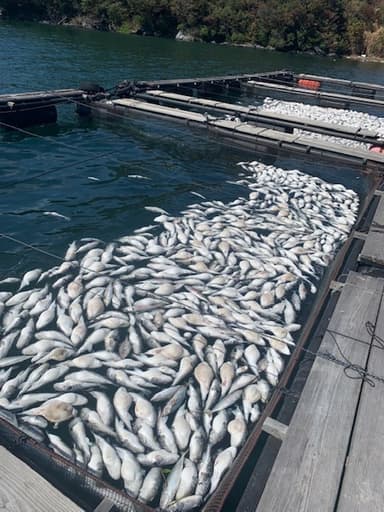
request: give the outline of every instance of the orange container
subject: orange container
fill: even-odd
[[[321,83],[319,81],[313,80],[303,79],[299,79],[298,82],[298,86],[304,88],[314,90],[319,90],[320,88]]]

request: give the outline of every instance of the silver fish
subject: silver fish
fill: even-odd
[[[123,423],[117,418],[115,418],[115,428],[117,435],[118,439],[122,445],[133,453],[145,453],[145,447],[140,441],[137,435],[130,431],[125,428]]]
[[[163,489],[160,499],[160,508],[167,508],[174,498],[179,487],[183,468],[184,464],[184,456],[179,457],[177,454],[174,462],[178,461],[174,466],[169,474],[165,483]]]
[[[141,488],[144,476],[143,471],[140,466],[134,455],[133,455],[128,451],[120,447],[116,447],[116,450],[122,462],[121,465],[121,478],[123,479],[125,488],[128,493],[135,498],[137,497]]]
[[[114,447],[110,444],[102,437],[100,435],[94,434],[95,439],[98,446],[101,452],[103,461],[106,469],[110,477],[114,480],[119,480],[121,476],[121,462],[119,457]]]
[[[162,476],[161,469],[157,467],[151,468],[145,477],[141,488],[138,497],[139,501],[146,503],[151,503],[156,497],[159,493],[162,482]]]
[[[179,459],[179,455],[174,453],[167,452],[166,450],[161,449],[159,450],[150,452],[146,454],[139,454],[137,457],[138,461],[144,466],[158,466],[162,467],[171,465],[175,464],[178,459]]]

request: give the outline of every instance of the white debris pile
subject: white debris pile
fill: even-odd
[[[309,132],[305,130],[294,129],[294,134],[298,135],[313,139],[319,139],[325,141],[331,142],[333,144],[337,144],[346,147],[363,150],[369,150],[371,145],[366,143],[356,141],[349,139],[322,134],[313,132]]]
[[[316,106],[297,102],[290,102],[267,97],[258,109],[260,112],[265,111],[273,112],[333,124],[340,126],[360,128],[378,133],[380,138],[384,138],[384,118],[378,117],[367,113],[350,110]],[[336,143],[363,149],[368,149],[370,145],[363,143],[357,142],[347,139],[343,139],[314,133],[303,130],[295,130],[295,133],[313,138],[321,138]]]
[[[108,481],[143,502],[173,512],[200,509],[219,484],[253,427],[279,378],[301,327],[300,312],[307,295],[316,292],[320,277],[355,222],[359,199],[353,191],[304,174],[254,162],[240,164],[244,171],[237,184],[244,187],[245,195],[227,204],[220,201],[207,201],[191,205],[177,217],[155,207],[147,208],[161,214],[154,218],[155,223],[110,243],[88,238],[73,242],[65,254],[63,263],[46,271],[34,268],[19,279],[4,279],[0,293],[0,317],[2,336],[0,347],[0,410],[27,434],[93,474]]]

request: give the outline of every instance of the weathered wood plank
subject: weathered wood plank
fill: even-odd
[[[122,106],[137,110],[166,116],[176,118],[183,119],[187,121],[189,120],[198,122],[202,124],[206,122],[206,117],[202,114],[197,113],[174,108],[167,107],[146,102],[132,99],[121,99],[117,100],[113,100],[113,104]]]
[[[360,262],[369,263],[379,266],[384,266],[384,254],[383,250],[384,244],[384,196],[381,195],[373,218],[370,230],[368,234],[359,258]]]
[[[384,232],[374,231],[371,229],[368,234],[362,250],[359,256],[359,261],[379,266],[384,266],[384,253],[383,249],[384,245]]]
[[[42,100],[46,99],[59,98],[72,98],[73,96],[80,97],[84,94],[84,91],[79,89],[60,89],[58,90],[53,90],[32,92],[22,93],[12,93],[0,95],[0,104],[4,103],[8,103],[10,101],[22,102],[27,101]]]
[[[345,474],[342,484],[337,512],[382,512],[384,508],[384,490],[382,474],[384,463],[384,452],[382,448],[384,436],[384,403],[383,398],[384,384],[376,381],[375,388],[364,382],[350,449],[348,456]],[[368,372],[379,376],[384,377],[384,349],[377,346],[373,346],[368,363]],[[384,339],[384,305],[382,302],[376,326],[376,334]],[[375,340],[374,345],[379,344]]]
[[[352,148],[332,143],[318,139],[314,139],[267,128],[258,127],[244,122],[213,118],[203,114],[177,108],[165,106],[133,99],[120,99],[107,103],[117,106],[159,116],[182,120],[188,123],[194,123],[227,136],[230,135],[232,139],[237,139],[255,142],[260,142],[272,145],[282,146],[287,149],[302,152],[300,153],[316,152],[329,157],[357,161],[360,165],[367,162],[384,164],[384,155],[359,149]],[[103,109],[103,102],[99,102],[99,106]]]
[[[371,228],[373,231],[380,230],[384,231],[384,197],[382,196],[379,201],[374,217],[372,223],[372,228]]]
[[[9,512],[46,512],[50,511],[59,512],[79,512],[83,510],[62,494],[27,465],[9,452],[4,447],[0,446],[0,509]]]
[[[352,81],[344,79],[340,79],[331,77],[327,77],[302,73],[297,75],[298,78],[302,78],[314,80],[319,80],[325,83],[331,83],[341,85],[352,88],[353,87],[367,88],[372,89],[383,90],[384,86],[380,84]]]
[[[329,288],[331,290],[335,292],[342,290],[342,287],[343,289],[345,283],[344,283],[337,281],[332,280],[330,283]]]
[[[384,101],[375,99],[367,98],[363,96],[353,96],[346,94],[322,92],[302,88],[283,85],[266,82],[262,82],[255,80],[251,80],[246,84],[249,88],[275,90],[301,96],[308,96],[317,99],[326,98],[324,99],[334,100],[342,102],[346,102],[352,104],[359,104],[380,107],[384,107]]]
[[[282,423],[281,422],[270,417],[269,417],[265,419],[265,420],[262,427],[263,431],[282,441],[285,439],[288,430],[288,426]]]
[[[220,102],[204,98],[198,98],[191,96],[157,90],[149,90],[145,92],[144,97],[150,96],[167,100],[172,100],[181,103],[205,107],[232,113],[236,115],[242,114],[252,121],[269,121],[273,124],[280,125],[285,123],[290,125],[295,128],[306,129],[337,136],[346,137],[350,137],[361,136],[366,138],[377,139],[380,135],[376,132],[362,129],[358,127],[347,127],[303,117],[299,117],[273,112],[266,110],[261,110],[257,107]]]
[[[94,510],[93,512],[110,512],[112,509],[114,505],[114,504],[110,499],[106,498],[104,498],[100,503]]]
[[[205,84],[214,84],[221,83],[221,85],[228,84],[235,82],[240,82],[247,81],[254,78],[265,79],[283,79],[288,76],[293,78],[291,73],[283,70],[273,71],[274,72],[233,75],[188,78],[164,80],[148,81],[139,81],[137,85],[142,86],[152,87],[171,86],[178,86],[182,85],[187,86],[199,86]]]
[[[263,495],[257,508],[257,512],[292,512],[333,511],[336,500],[361,384],[360,380],[347,378],[341,366],[317,356],[314,363],[286,436],[275,462]],[[365,365],[371,338],[364,325],[368,321],[375,322],[384,281],[354,273],[350,273],[344,286],[320,348],[321,352],[328,352],[341,359],[333,337],[328,331],[345,334],[336,336],[337,342],[345,357],[356,364]],[[344,336],[357,338],[367,343],[358,342]]]
[[[368,235],[367,233],[363,233],[358,231],[356,231],[353,233],[353,237],[356,239],[362,240],[366,240]]]

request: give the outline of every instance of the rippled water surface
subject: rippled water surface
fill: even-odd
[[[151,222],[155,215],[143,209],[147,205],[160,206],[175,214],[191,203],[200,201],[191,191],[226,202],[242,194],[242,189],[230,183],[239,173],[238,161],[259,159],[260,155],[231,147],[203,131],[193,130],[181,124],[142,118],[84,120],[77,117],[73,105],[59,107],[59,119],[56,125],[29,129],[36,135],[0,131],[1,233],[36,246],[45,251],[61,256],[71,240],[83,237],[97,237],[109,241]],[[75,87],[85,80],[99,83],[107,89],[126,79],[160,79],[282,69],[342,77],[347,79],[382,82],[383,65],[308,56],[298,56],[245,48],[238,48],[84,31],[70,28],[31,24],[12,24],[0,22],[0,93]],[[4,237],[0,239],[0,276],[15,275],[35,266],[47,268],[57,263],[53,257],[22,246]],[[345,184],[362,194],[368,185],[359,173],[346,168],[296,160],[280,159],[275,164],[319,175],[325,179]],[[55,212],[67,218],[52,215],[46,212]]]

